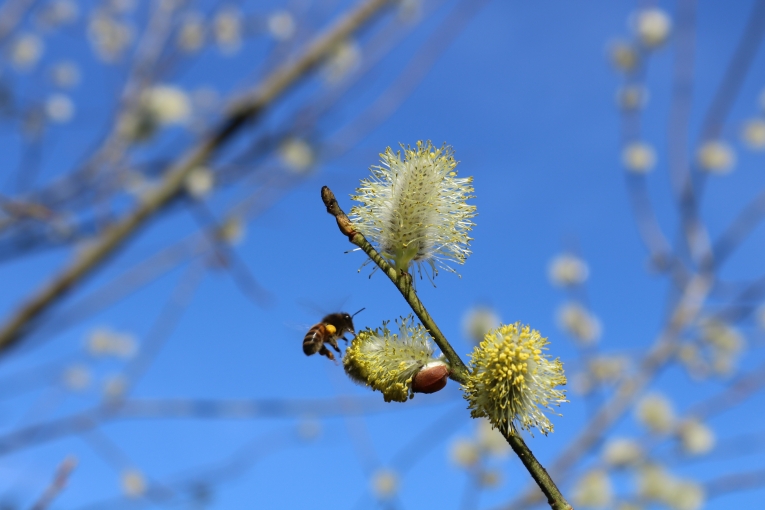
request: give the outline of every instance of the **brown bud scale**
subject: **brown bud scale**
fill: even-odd
[[[444,388],[447,382],[449,374],[449,367],[441,362],[436,364],[430,364],[424,368],[414,376],[412,383],[412,388],[415,393],[434,393]]]

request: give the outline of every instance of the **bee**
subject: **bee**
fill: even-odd
[[[352,318],[366,308],[363,308],[352,315],[350,315],[344,312],[340,312],[327,315],[318,323],[311,327],[303,339],[303,351],[308,356],[318,353],[329,358],[331,360],[336,360],[333,354],[327,347],[327,345],[331,346],[337,353],[341,352],[336,341],[340,338],[348,342],[344,335],[348,332],[355,336],[355,331]]]

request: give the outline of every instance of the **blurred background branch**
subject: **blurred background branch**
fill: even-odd
[[[429,139],[454,145],[462,174],[475,176],[477,216],[471,256],[457,278],[447,274],[417,290],[460,357],[501,321],[528,323],[550,339],[550,356],[562,358],[569,382],[569,400],[549,437],[525,438],[577,509],[667,508],[685,510],[757,507],[763,491],[763,434],[758,412],[764,403],[765,283],[761,252],[765,213],[763,55],[765,0],[728,4],[679,0],[655,2],[527,3],[456,0],[231,0],[10,0],[0,5],[0,315],[0,441],[3,508],[147,508],[332,507],[403,509],[409,507],[542,508],[546,502],[525,477],[504,440],[482,420],[469,420],[454,380],[440,392],[398,406],[350,385],[337,365],[302,355],[299,340],[325,313],[366,309],[355,321],[375,327],[406,312],[385,279],[356,271],[363,261],[316,211],[316,191],[328,184],[343,203],[385,148]]]

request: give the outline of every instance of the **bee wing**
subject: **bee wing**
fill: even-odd
[[[284,325],[289,330],[302,333],[304,335],[315,324],[291,322],[285,322]]]

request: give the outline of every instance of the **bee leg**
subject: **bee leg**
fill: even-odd
[[[341,340],[344,340],[346,344],[348,344],[348,340],[349,339],[345,338],[345,336],[340,337],[343,339]]]
[[[331,351],[328,350],[325,345],[322,345],[321,349],[317,352],[321,355],[328,357],[330,360],[335,361],[335,358]]]

